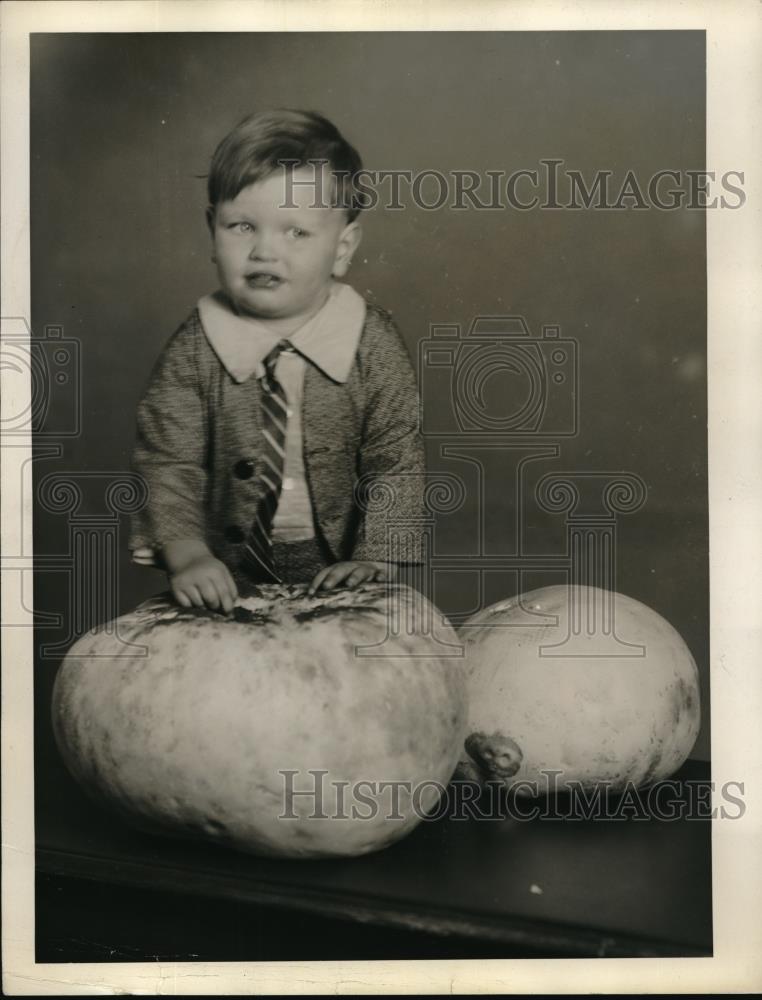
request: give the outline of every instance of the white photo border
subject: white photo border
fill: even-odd
[[[702,993],[753,992],[762,989],[762,691],[762,635],[759,606],[762,577],[762,308],[762,5],[755,0],[636,2],[439,2],[336,0],[220,2],[33,2],[6,0],[2,9],[2,316],[29,316],[29,32],[481,30],[509,31],[544,30],[705,30],[707,42],[707,170],[744,170],[745,205],[735,212],[707,212],[711,634],[712,776],[718,789],[727,781],[743,781],[746,815],[732,823],[717,823],[713,832],[714,956],[700,959],[488,960],[364,962],[35,964],[34,939],[34,820],[32,726],[32,627],[2,630],[3,990],[8,995],[76,995],[124,992],[216,995],[278,993]],[[2,550],[32,552],[31,519],[20,514],[22,476],[29,476],[31,442],[17,439],[2,451]],[[3,372],[3,412],[18,413],[30,390],[22,378]],[[3,621],[21,615],[20,574],[8,573],[2,583]]]

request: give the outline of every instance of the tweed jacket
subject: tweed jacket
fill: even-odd
[[[316,529],[336,561],[349,559],[406,563],[422,561],[421,534],[425,461],[419,426],[419,406],[415,376],[404,343],[389,313],[369,303],[353,364],[347,382],[335,382],[314,365],[308,363],[304,377],[302,408],[303,461]],[[164,347],[139,406],[133,468],[146,482],[149,498],[145,507],[133,517],[130,549],[159,548],[171,539],[203,538],[216,556],[235,570],[261,495],[262,458],[258,444],[261,438],[260,385],[255,377],[237,383],[224,368],[209,344],[196,308]],[[398,527],[390,552],[390,525]]]

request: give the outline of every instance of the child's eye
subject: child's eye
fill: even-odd
[[[308,235],[307,231],[300,227],[295,226],[290,228],[289,232],[292,237],[299,238],[304,237]]]
[[[233,230],[238,232],[245,233],[253,232],[254,228],[252,224],[248,222],[238,222],[232,224],[229,228]]]

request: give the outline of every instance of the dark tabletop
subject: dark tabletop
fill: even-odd
[[[409,837],[385,850],[356,859],[305,861],[262,859],[215,846],[164,839],[132,831],[123,822],[89,801],[57,761],[48,759],[38,779],[36,814],[38,872],[46,874],[242,902],[443,935],[457,935],[571,955],[632,956],[688,956],[712,954],[710,821],[706,818],[538,819],[527,822],[508,817],[485,820],[447,818],[422,822]],[[690,761],[679,774],[683,796],[708,778],[708,765]],[[562,796],[555,809],[562,817],[569,811]]]

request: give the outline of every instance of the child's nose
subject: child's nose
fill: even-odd
[[[250,259],[255,260],[274,260],[277,256],[274,238],[269,234],[265,233],[260,230],[257,233],[249,255]]]

